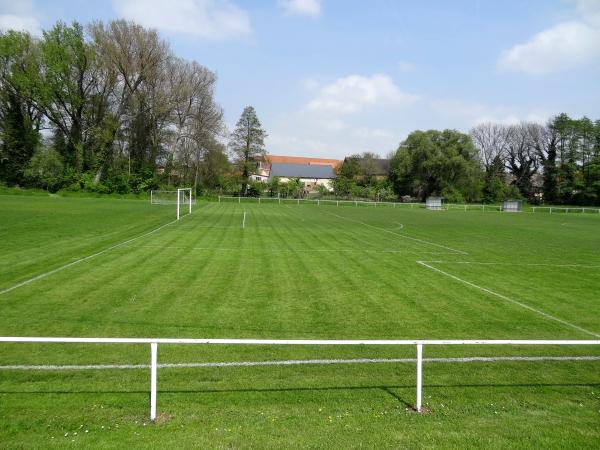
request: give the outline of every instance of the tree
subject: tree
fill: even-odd
[[[202,181],[202,185],[207,188],[213,189],[219,186],[220,181],[228,171],[230,166],[224,147],[221,143],[214,142],[206,148],[201,162],[199,166],[200,177]]]
[[[522,195],[526,198],[532,198],[532,176],[537,173],[539,166],[539,162],[531,137],[530,128],[530,124],[524,123],[507,127],[507,167],[513,178],[512,184],[517,187]]]
[[[481,199],[482,181],[482,175],[477,159],[477,152],[469,136],[454,130],[430,131],[416,131],[410,134],[406,140],[402,142],[393,157],[391,163],[390,180],[393,184],[395,192],[399,195],[410,195],[415,196],[423,200],[430,195],[442,195],[450,201],[473,201]]]
[[[506,149],[507,133],[506,127],[500,124],[492,123],[481,123],[470,130],[470,135],[478,151],[479,160],[487,173],[499,160],[503,163],[506,159],[507,153]]]
[[[93,23],[90,28],[96,54],[107,82],[105,88],[110,100],[108,114],[114,126],[111,133],[117,145],[117,155],[126,158],[128,175],[133,173],[146,177],[151,175],[156,169],[157,160],[165,156],[163,144],[167,135],[176,96],[171,93],[168,64],[173,57],[168,44],[160,38],[155,30],[149,30],[131,22],[117,20],[105,25],[101,22]],[[99,169],[99,173],[111,163],[108,158]]]
[[[83,27],[75,21],[70,27],[59,21],[50,31],[45,31],[40,44],[40,62],[43,69],[40,73],[38,92],[34,99],[36,106],[53,125],[62,131],[67,141],[67,153],[63,156],[66,162],[79,174],[84,168],[84,149],[86,132],[89,125],[86,119],[86,110],[92,89],[97,80],[94,73],[94,56],[89,44],[85,43]]]
[[[40,137],[41,115],[34,107],[29,99],[34,86],[38,71],[35,43],[27,33],[10,31],[6,33],[0,33],[0,179],[12,184],[22,184],[24,180],[24,170],[39,143]]]
[[[19,97],[12,92],[8,92],[6,101],[2,115],[3,119],[0,128],[0,179],[4,180],[10,184],[22,184],[24,181],[24,171],[39,143],[39,134],[32,125],[28,116],[23,109],[23,104]]]
[[[61,155],[53,149],[47,150],[40,150],[32,157],[24,173],[25,177],[30,183],[48,190],[53,191],[59,188],[62,181],[63,165]]]
[[[254,170],[256,163],[256,159],[265,155],[266,151],[264,145],[264,140],[267,136],[266,131],[262,128],[253,106],[247,106],[243,111],[241,116],[236,125],[236,128],[232,134],[229,146],[234,155],[238,167],[242,175],[243,186],[242,187],[242,194],[246,195],[248,187],[248,181],[250,173]]]

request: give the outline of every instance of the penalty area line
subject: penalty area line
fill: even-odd
[[[292,360],[256,361],[210,362],[180,363],[169,363],[157,364],[157,368],[191,368],[214,367],[244,367],[269,366],[316,365],[369,364],[378,363],[417,363],[416,358],[362,358],[358,359],[326,359]],[[477,356],[473,357],[437,358],[423,358],[423,363],[462,363],[485,362],[522,362],[581,361],[600,361],[600,356],[512,356],[482,357]],[[0,365],[0,370],[21,370],[25,371],[58,370],[113,370],[136,369],[147,369],[151,366],[147,364],[98,364],[94,365]]]
[[[47,272],[43,273],[31,278],[5,289],[0,291],[0,295],[7,293],[19,288],[27,285],[73,266],[101,255],[119,247],[123,246],[154,233],[179,221],[177,219],[160,226],[150,231],[135,237],[111,246],[93,254],[81,258]]]
[[[546,318],[547,319],[552,320],[579,331],[592,336],[600,337],[600,334],[593,332],[574,324],[540,310],[532,307],[522,302],[513,299],[484,287],[480,286],[437,268],[426,263],[441,263],[441,261],[415,261],[420,265],[466,285],[482,291],[535,313]]]
[[[360,224],[366,227],[368,227],[391,234],[401,238],[410,240],[424,244],[430,245],[449,250],[455,253],[464,255],[468,255],[468,253],[464,251],[459,250],[439,244],[421,239],[408,236],[399,233],[383,228],[368,224],[364,222],[339,215],[331,212],[323,211],[325,213],[336,217],[342,219],[352,222]]]

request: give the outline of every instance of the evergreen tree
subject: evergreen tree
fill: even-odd
[[[267,136],[267,132],[263,129],[254,109],[252,106],[247,106],[243,111],[241,116],[237,123],[229,144],[241,173],[243,182],[242,191],[243,196],[247,194],[249,176],[255,168],[257,158],[264,156],[266,152],[264,144],[264,140]]]
[[[28,163],[35,151],[39,143],[39,133],[33,128],[29,117],[24,110],[24,105],[17,95],[8,91],[6,102],[4,106],[3,119],[0,123],[0,178],[10,184],[22,184],[24,180],[24,171]]]

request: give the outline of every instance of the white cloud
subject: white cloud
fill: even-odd
[[[117,14],[125,19],[132,20],[146,26],[169,32],[187,34],[208,39],[225,39],[245,36],[251,34],[252,30],[248,13],[227,0],[179,0],[175,2],[170,2],[162,0],[113,0],[113,6]]]
[[[42,35],[42,30],[39,15],[31,0],[22,0],[17,2],[16,1],[0,1],[0,31],[6,31],[10,29],[18,31],[26,31],[36,36]]]
[[[417,97],[411,94],[401,91],[389,76],[382,74],[376,74],[370,77],[352,75],[338,79],[320,89],[318,95],[308,103],[307,109],[311,111],[334,114],[350,114],[359,112],[369,107],[390,105],[397,106],[407,106],[414,102]]]
[[[339,78],[329,83],[324,83],[313,77],[305,79],[302,83],[306,93],[312,97],[302,108],[294,112],[279,115],[270,125],[270,135],[267,141],[267,146],[270,152],[288,152],[305,155],[338,157],[342,158],[350,154],[368,151],[383,154],[395,149],[405,133],[403,119],[409,116],[407,107],[417,103],[417,96],[402,91],[387,74],[376,74],[371,76],[351,75]]]
[[[427,107],[431,113],[435,113],[444,124],[444,128],[458,127],[465,131],[465,126],[470,127],[482,123],[491,122],[509,125],[520,123],[522,121],[541,123],[545,123],[552,114],[547,111],[539,109],[520,109],[512,107],[496,106],[491,106],[479,103],[467,102],[457,100],[441,99],[429,100]]]
[[[279,0],[280,7],[284,10],[286,14],[291,15],[301,15],[314,17],[318,17],[321,13],[321,7],[320,0]]]
[[[33,35],[42,35],[40,21],[34,17],[30,17],[20,16],[9,14],[0,14],[0,30],[5,31],[10,30],[23,31],[27,31]]]
[[[541,75],[562,70],[566,70],[593,63],[597,63],[600,58],[600,0],[578,0],[575,14],[577,19],[563,22],[536,34],[527,41],[502,52],[498,61],[498,67],[503,70],[510,70],[519,71],[534,75]]]

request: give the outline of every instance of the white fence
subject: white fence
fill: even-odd
[[[246,197],[218,196],[218,202],[230,201],[240,203],[244,202],[261,204],[266,203],[291,204],[336,205],[335,206],[347,205],[362,206],[362,205],[375,207],[380,206],[384,206],[414,208],[426,208],[426,204],[417,202],[403,203],[405,202],[384,202],[357,200],[337,200],[315,199],[278,198],[268,197]],[[504,209],[502,205],[476,204],[464,204],[444,203],[441,209],[448,210],[478,211],[487,212],[502,212]],[[556,213],[560,212],[569,213],[595,213],[600,214],[600,208],[572,207],[541,207],[537,206],[531,208],[530,212],[534,213],[539,212]]]
[[[220,203],[224,201],[231,201],[239,203],[243,202],[255,203],[259,204],[266,203],[289,204],[297,204],[330,205],[334,205],[338,206],[346,204],[355,206],[364,205],[377,207],[378,206],[387,206],[391,205],[395,209],[396,205],[410,207],[410,208],[419,207],[424,208],[426,204],[422,203],[381,202],[358,200],[340,200],[318,199],[281,198],[269,197],[246,197],[218,196],[218,202]]]
[[[376,201],[354,200],[305,199],[293,198],[257,197],[246,197],[218,196],[218,203],[228,201],[241,204],[242,202],[259,204],[266,203],[289,204],[297,204],[330,205],[341,206],[345,205],[362,206],[362,205],[375,207],[380,206],[388,206],[394,208],[399,207],[412,208],[426,208],[426,204],[418,202],[394,202]],[[470,210],[489,211],[502,211],[502,206],[498,205],[472,204],[458,204],[448,203],[443,205],[441,209],[457,209],[466,211]]]
[[[540,211],[538,212],[557,213],[596,213],[600,214],[600,208],[573,207],[532,207],[533,212]]]
[[[158,349],[158,344],[191,344],[234,345],[253,345],[257,346],[270,345],[315,346],[327,345],[332,346],[416,346],[417,355],[416,372],[416,397],[415,408],[418,412],[422,412],[422,384],[423,346],[428,345],[444,346],[465,345],[512,345],[523,346],[558,345],[563,346],[600,345],[600,340],[295,340],[245,339],[209,339],[129,338],[81,338],[59,337],[0,337],[0,342],[17,343],[82,343],[89,344],[93,343],[106,344],[149,344],[151,350],[150,373],[150,420],[156,420],[157,388]]]

